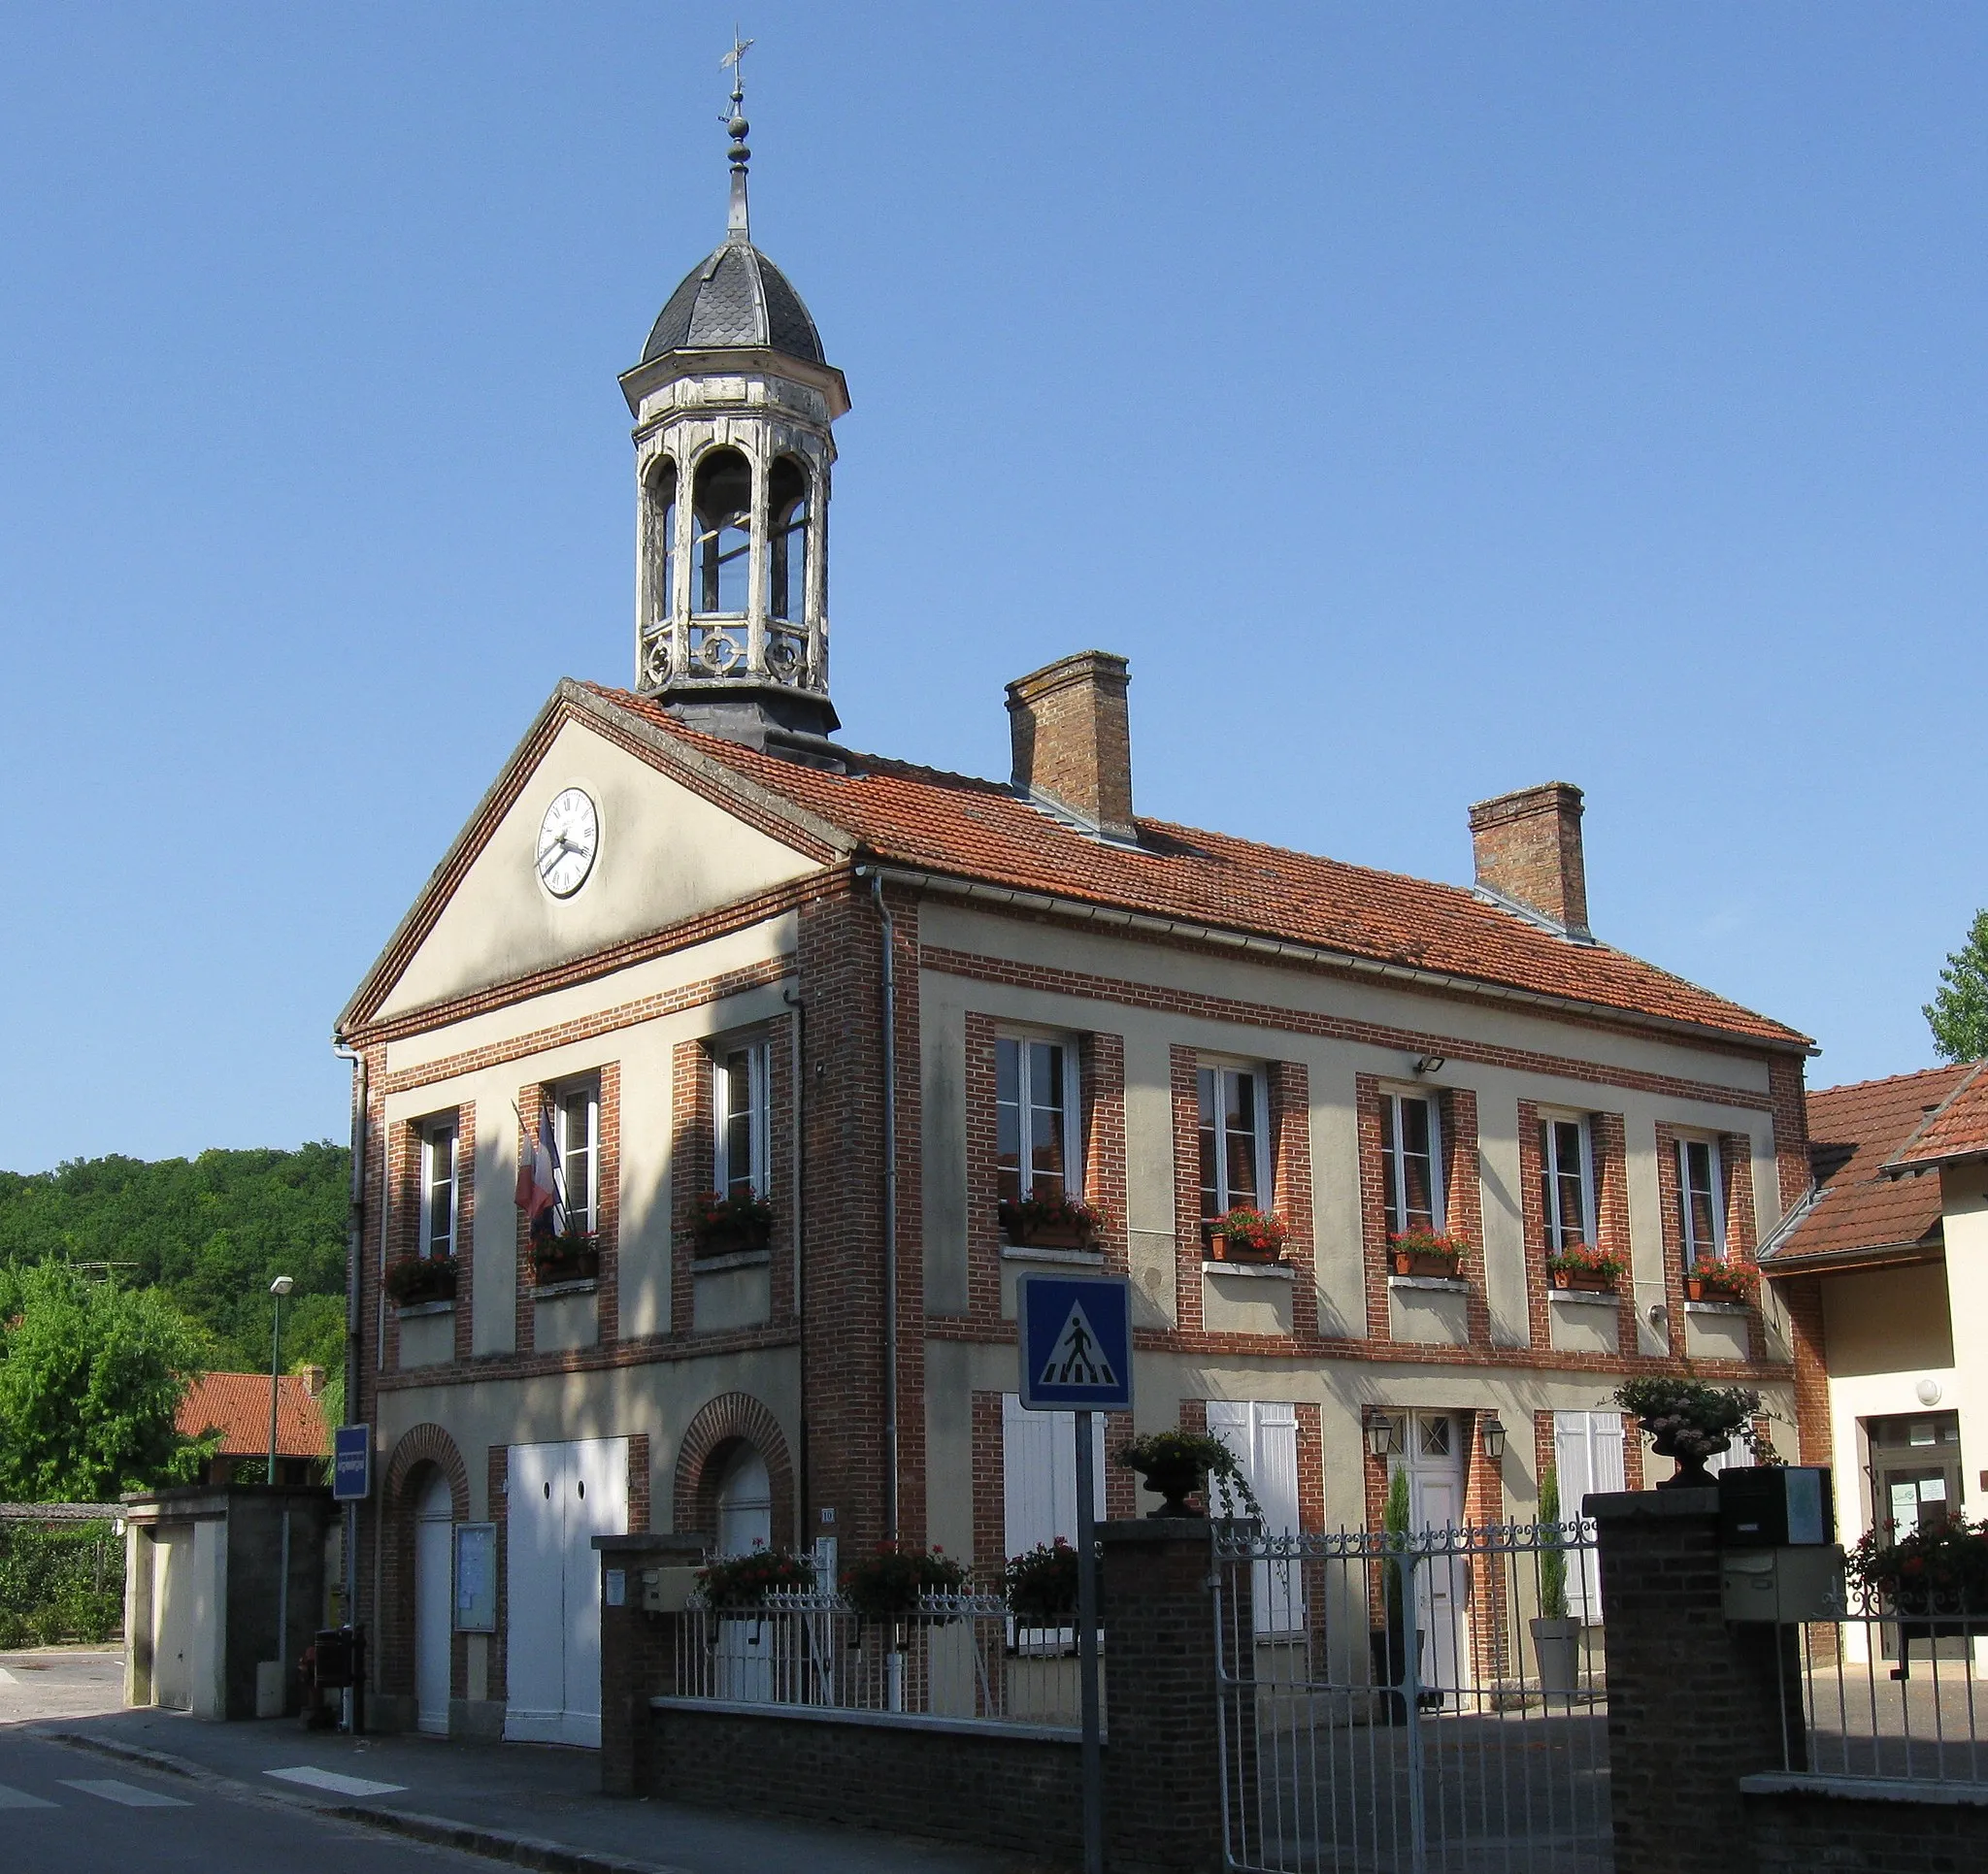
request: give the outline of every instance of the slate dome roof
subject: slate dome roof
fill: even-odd
[[[646,364],[675,350],[736,347],[767,347],[811,363],[826,363],[816,327],[797,292],[779,269],[746,239],[729,239],[685,278],[670,297],[650,332],[641,359]]]

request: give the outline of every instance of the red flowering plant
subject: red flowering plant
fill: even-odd
[[[761,1604],[770,1592],[805,1593],[814,1587],[815,1571],[812,1560],[783,1548],[756,1546],[748,1553],[712,1562],[697,1570],[698,1587],[707,1605],[718,1609],[752,1607]]]
[[[1752,1265],[1735,1260],[1718,1259],[1703,1261],[1692,1266],[1687,1272],[1688,1280],[1699,1282],[1705,1294],[1741,1301],[1750,1300],[1758,1287],[1758,1273]]]
[[[1209,1222],[1210,1245],[1219,1259],[1274,1261],[1279,1259],[1289,1233],[1287,1224],[1280,1215],[1239,1204]]]
[[[1074,1622],[1078,1596],[1077,1567],[1078,1552],[1070,1542],[1059,1536],[1050,1544],[1041,1544],[1007,1561],[1004,1571],[1004,1590],[1010,1612],[1021,1626],[1063,1627]]]
[[[936,1545],[929,1550],[904,1542],[879,1542],[874,1554],[853,1562],[842,1572],[841,1587],[845,1598],[860,1617],[867,1620],[890,1620],[919,1614],[921,1599],[927,1595],[958,1595],[970,1591],[969,1569]]]
[[[1570,1243],[1546,1256],[1546,1266],[1550,1276],[1556,1278],[1588,1278],[1613,1288],[1629,1270],[1629,1259],[1619,1251],[1600,1249],[1585,1243]]]
[[[1865,1534],[1846,1557],[1846,1574],[1882,1611],[1907,1615],[1944,1614],[1988,1616],[1988,1522],[1972,1522],[1957,1514],[1899,1536],[1897,1524],[1889,1521]]]
[[[386,1293],[399,1306],[408,1307],[454,1298],[457,1289],[458,1262],[451,1256],[428,1257],[417,1255],[407,1255],[397,1259],[387,1266],[382,1280]]]
[[[555,1234],[540,1237],[532,1242],[532,1258],[535,1283],[542,1285],[595,1278],[599,1273],[600,1251],[597,1237],[589,1233],[569,1229]]]
[[[775,1214],[769,1200],[751,1191],[736,1197],[711,1192],[701,1195],[691,1231],[694,1255],[707,1256],[764,1249],[769,1243]]]
[[[1455,1275],[1470,1245],[1463,1238],[1446,1232],[1419,1229],[1412,1229],[1398,1233],[1390,1233],[1388,1238],[1390,1252],[1397,1260],[1406,1258],[1411,1263],[1440,1263],[1447,1266],[1447,1273]]]
[[[1106,1228],[1108,1219],[1103,1209],[1059,1192],[1000,1200],[998,1215],[1001,1226],[1011,1245],[1067,1241],[1070,1246],[1088,1247]]]

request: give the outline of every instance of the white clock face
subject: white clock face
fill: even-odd
[[[535,863],[540,881],[551,895],[564,899],[576,893],[588,877],[599,845],[599,821],[595,804],[581,788],[570,787],[560,792],[547,808],[538,837]]]

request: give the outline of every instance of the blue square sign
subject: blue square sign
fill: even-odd
[[[1030,1273],[1017,1278],[1017,1321],[1020,1351],[1020,1404],[1029,1410],[1130,1411],[1132,1407],[1130,1285],[1125,1277],[1081,1277]]]
[[[369,1496],[371,1488],[371,1426],[362,1424],[337,1427],[333,1431],[333,1496],[336,1501],[360,1501]]]

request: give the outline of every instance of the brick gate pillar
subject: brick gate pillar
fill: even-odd
[[[1222,1738],[1217,1696],[1218,1661],[1210,1524],[1207,1519],[1146,1519],[1100,1524],[1106,1641],[1107,1746],[1104,1755],[1104,1820],[1107,1865],[1118,1874],[1140,1869],[1219,1870],[1223,1867]],[[1225,1568],[1223,1614],[1227,1631],[1246,1638],[1231,1670],[1254,1678],[1252,1568],[1245,1562]],[[1251,1722],[1228,1738],[1232,1807],[1242,1802],[1255,1763],[1253,1705],[1243,1703]]]
[[[1690,1489],[1590,1495],[1581,1508],[1598,1526],[1605,1648],[1615,1874],[1754,1874],[1755,1863],[1739,1779],[1752,1773],[1801,1767],[1805,1737],[1794,1629],[1750,1623],[1727,1624],[1722,1613],[1717,1491]]]
[[[592,1537],[603,1571],[601,1627],[602,1722],[601,1787],[607,1794],[643,1795],[653,1788],[647,1748],[653,1728],[649,1698],[676,1692],[676,1651],[682,1621],[681,1615],[645,1612],[643,1571],[666,1565],[687,1565],[701,1562],[711,1545],[709,1536],[637,1533]],[[611,1574],[621,1575],[621,1605],[611,1605]]]

